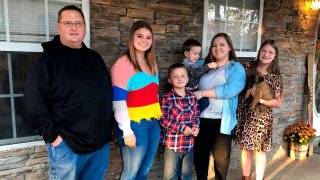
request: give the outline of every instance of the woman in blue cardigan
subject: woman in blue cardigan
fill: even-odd
[[[198,180],[207,180],[208,172],[210,153],[212,152],[214,157],[214,169],[216,178],[220,180],[226,179],[229,163],[232,139],[231,132],[237,122],[236,113],[238,98],[238,94],[242,91],[245,86],[246,77],[244,68],[237,60],[230,37],[224,33],[218,33],[212,40],[208,55],[206,58],[205,63],[216,62],[218,65],[218,69],[213,69],[201,76],[199,84],[199,91],[194,92],[199,100],[201,113],[200,116],[200,131],[195,141],[194,152],[194,161]]]

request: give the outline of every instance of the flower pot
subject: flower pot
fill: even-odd
[[[308,145],[294,144],[296,143],[290,142],[290,157],[293,159],[301,160],[306,158],[307,155]]]

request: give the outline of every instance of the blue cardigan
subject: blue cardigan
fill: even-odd
[[[220,133],[230,135],[232,130],[237,123],[236,114],[237,105],[238,101],[238,94],[244,89],[246,81],[246,75],[244,67],[238,62],[231,60],[230,64],[226,68],[226,83],[215,87],[217,99],[223,99],[223,109],[220,129]]]

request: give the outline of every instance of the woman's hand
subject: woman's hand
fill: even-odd
[[[124,137],[124,141],[125,145],[129,147],[130,148],[135,148],[136,146],[136,139],[135,134],[131,134],[129,135]]]
[[[202,98],[202,91],[196,91],[192,93],[196,96],[196,97],[198,100]]]
[[[263,104],[266,106],[273,108],[280,108],[282,106],[283,102],[283,98],[281,94],[279,93],[281,92],[279,92],[275,94],[275,98],[271,100],[264,100]]]
[[[215,88],[211,88],[213,89],[207,89],[199,91],[196,91],[192,93],[196,96],[196,97],[198,100],[204,97],[211,98],[215,98],[215,99],[217,98],[216,93],[216,92]]]

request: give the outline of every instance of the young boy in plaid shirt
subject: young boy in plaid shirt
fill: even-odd
[[[161,105],[162,115],[160,122],[162,127],[160,141],[165,147],[164,160],[165,158],[164,173],[164,179],[178,179],[179,177],[182,179],[192,179],[193,153],[194,137],[198,135],[200,122],[199,119],[199,113],[197,99],[190,91],[186,89],[186,85],[189,79],[186,67],[180,63],[176,63],[171,66],[168,71],[168,81],[172,86],[172,90],[163,96]]]

